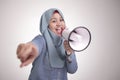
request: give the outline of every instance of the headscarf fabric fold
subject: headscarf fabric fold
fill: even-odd
[[[48,28],[49,26],[49,22],[52,16],[55,11],[59,11],[58,12],[62,17],[63,19],[63,15],[62,12],[58,9],[54,8],[50,8],[52,9],[48,9],[46,12],[45,11],[41,17],[40,24],[40,31],[42,34],[46,42],[47,50],[46,52],[48,55],[49,60],[51,67],[57,68],[61,68],[64,67],[65,61],[64,57],[65,53],[65,50],[63,44],[63,40],[64,42],[63,38],[58,36],[54,33]]]

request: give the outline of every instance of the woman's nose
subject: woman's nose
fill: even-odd
[[[59,21],[57,21],[57,26],[61,26],[61,22]]]

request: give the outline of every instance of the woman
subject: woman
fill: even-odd
[[[62,38],[62,32],[66,27],[65,28],[65,23],[64,18],[62,12],[58,9],[52,8],[43,13],[42,17],[41,15],[40,27],[40,31],[42,34],[35,37],[31,42],[20,44],[17,49],[17,55],[18,57],[21,61],[21,67],[25,66],[31,63],[33,63],[33,68],[32,66],[30,77],[29,75],[29,80],[67,80],[67,72],[70,73],[75,73],[78,67],[77,66],[76,58],[74,52],[69,46],[67,41]]]

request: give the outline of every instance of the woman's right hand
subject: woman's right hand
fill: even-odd
[[[26,66],[34,61],[35,59],[38,55],[38,51],[35,45],[29,42],[30,43],[23,43],[19,44],[17,48],[17,53],[16,51],[18,59],[20,59],[21,63],[20,67]]]

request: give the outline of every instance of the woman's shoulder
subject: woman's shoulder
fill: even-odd
[[[35,39],[43,39],[44,41],[44,37],[43,36],[39,34],[40,35],[35,36],[34,40]]]
[[[46,45],[45,40],[43,36],[39,34],[40,35],[35,36],[32,41],[33,43],[39,46],[43,46],[45,43]]]
[[[43,49],[45,49],[46,48],[45,43],[46,45],[44,37],[41,35],[36,35],[31,42],[37,47],[39,53],[41,53]]]

